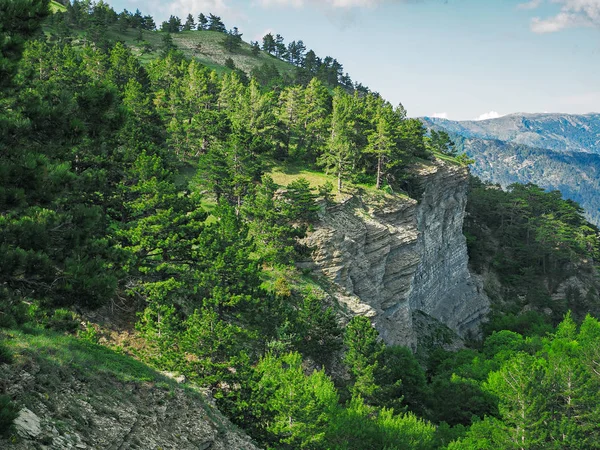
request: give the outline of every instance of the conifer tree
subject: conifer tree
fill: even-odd
[[[208,27],[208,18],[202,13],[200,13],[198,17],[198,24],[197,28],[199,31],[206,30]]]
[[[214,15],[211,13],[208,18],[208,24],[206,29],[210,31],[213,31],[225,33],[227,32],[227,30],[223,22],[219,16]]]
[[[266,52],[270,54],[274,54],[276,50],[276,45],[275,40],[272,34],[268,33],[262,38],[263,44],[262,49]]]
[[[382,181],[387,171],[390,160],[394,151],[395,145],[391,119],[393,112],[390,105],[385,105],[379,102],[374,119],[375,130],[370,134],[365,152],[375,155],[376,159],[376,188],[380,189],[382,185]],[[400,162],[396,159],[394,159],[394,165]]]
[[[338,191],[341,192],[344,180],[355,171],[357,155],[354,137],[355,116],[353,110],[353,99],[339,88],[334,91],[330,134],[327,148],[319,158],[318,163],[324,167],[327,171],[335,174],[337,178],[337,183]]]
[[[346,349],[344,356],[344,361],[349,370],[352,375],[353,383],[350,389],[353,396],[360,396],[366,399],[372,399],[379,388],[375,382],[375,376],[379,363],[379,359],[384,349],[383,343],[379,342],[378,334],[367,317],[359,316],[355,316],[347,326],[344,337],[344,342]]]
[[[188,14],[185,24],[183,26],[182,31],[186,31],[195,30],[196,28],[196,26],[193,15],[192,14]]]

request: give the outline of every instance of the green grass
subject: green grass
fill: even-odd
[[[463,165],[457,158],[440,152],[434,151],[433,153],[436,158],[455,165]]]
[[[62,12],[66,12],[67,8],[63,5],[53,0],[51,0],[49,7],[51,13]]]
[[[347,200],[352,197],[358,195],[374,200],[392,199],[399,196],[404,197],[404,193],[389,194],[382,190],[377,190],[374,184],[355,183],[344,181],[341,193],[337,191],[337,177],[331,174],[327,174],[318,170],[309,168],[298,164],[279,164],[273,165],[267,173],[273,178],[274,182],[283,187],[301,178],[306,179],[310,184],[312,188],[316,189],[329,181],[334,187],[333,193],[335,202],[341,202]]]
[[[26,328],[22,330],[11,330],[4,332],[6,336],[5,345],[13,352],[15,364],[26,363],[31,359],[45,372],[59,375],[66,370],[75,374],[80,378],[99,385],[105,385],[108,377],[123,382],[156,382],[167,387],[177,384],[160,374],[150,367],[128,356],[123,355],[105,347],[72,337],[39,328]]]
[[[219,71],[227,70],[224,66],[227,58],[231,58],[234,62],[235,66],[248,73],[254,68],[266,63],[273,63],[281,74],[285,73],[290,74],[296,69],[290,64],[280,60],[262,51],[256,56],[252,54],[250,45],[246,42],[242,42],[241,47],[232,54],[222,47],[222,43],[225,38],[225,34],[211,31],[190,31],[173,34],[173,41],[186,56],[197,59],[200,62]]]
[[[326,174],[326,173],[304,167],[300,165],[290,164],[273,166],[268,173],[278,185],[285,186],[301,178],[305,179],[310,183],[311,187],[316,188],[328,182],[337,187],[337,179],[335,176]]]

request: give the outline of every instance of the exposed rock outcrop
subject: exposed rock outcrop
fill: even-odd
[[[304,243],[313,249],[311,260],[303,262],[301,266],[324,274],[340,288],[341,294],[335,295],[350,313],[370,316],[382,337],[388,344],[401,344],[416,348],[419,338],[413,319],[414,311],[420,311],[440,321],[461,336],[475,330],[489,308],[489,302],[478,281],[469,273],[466,243],[462,230],[467,194],[467,169],[438,162],[419,170],[420,189],[422,193],[420,201],[399,195],[355,196],[346,203],[327,208],[315,230],[305,238]]]
[[[55,372],[50,371],[48,366],[40,367],[34,360],[20,360],[16,365],[0,364],[0,378],[3,382],[4,391],[21,407],[18,418],[14,422],[15,436],[0,437],[0,448],[20,450],[39,449],[65,450],[70,449],[126,449],[229,450],[233,449],[256,450],[257,448],[248,437],[238,430],[212,405],[201,394],[185,388],[170,385],[165,381],[149,380],[143,383],[116,379],[108,374],[101,382],[86,380],[81,373],[70,367],[57,367]]]

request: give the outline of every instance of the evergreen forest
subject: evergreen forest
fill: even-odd
[[[319,215],[352,197],[419,196],[418,168],[435,162],[466,167],[471,161],[457,150],[446,132],[429,132],[421,122],[350,77],[334,57],[319,57],[299,40],[286,45],[280,34],[246,45],[239,30],[209,12],[182,20],[175,16],[161,24],[139,11],[118,13],[101,1],[0,0],[0,364],[19,365],[24,354],[19,340],[42,335],[59,342],[66,335],[84,342],[91,354],[102,345],[157,370],[177,373],[212,396],[220,410],[263,449],[600,449],[600,301],[595,286],[584,295],[573,289],[557,301],[549,292],[578,271],[584,271],[594,286],[600,249],[598,229],[586,221],[580,205],[532,185],[513,185],[504,190],[471,177],[465,231],[473,271],[496,274],[499,288],[491,289],[492,311],[480,334],[452,352],[437,344],[421,352],[384,344],[368,318],[357,315],[346,323],[338,319],[337,306],[324,297],[321,281],[295,265],[312,251],[299,241],[315,228]],[[13,423],[20,406],[0,382],[0,435],[18,442]],[[179,45],[183,36],[203,36],[218,44],[224,64],[202,60],[200,42],[192,53]],[[114,318],[113,328],[127,322],[131,332],[127,341],[107,340],[109,326],[92,322],[96,311]]]

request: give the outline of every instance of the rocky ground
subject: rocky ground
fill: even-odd
[[[184,384],[180,384],[148,368],[140,369],[141,363],[131,360],[131,371],[123,370],[123,365],[113,372],[102,369],[102,362],[97,361],[99,355],[106,354],[105,362],[121,365],[126,357],[95,348],[87,368],[82,357],[83,343],[73,343],[73,359],[68,361],[69,352],[57,347],[62,344],[44,347],[22,344],[28,340],[22,335],[14,335],[19,343],[11,348],[17,349],[13,364],[0,364],[0,392],[11,397],[20,410],[11,433],[0,441],[0,449],[111,449],[115,450],[134,449],[200,449],[204,450],[257,449],[250,439],[232,425],[202,393]],[[71,342],[75,339],[61,337],[60,342]]]

